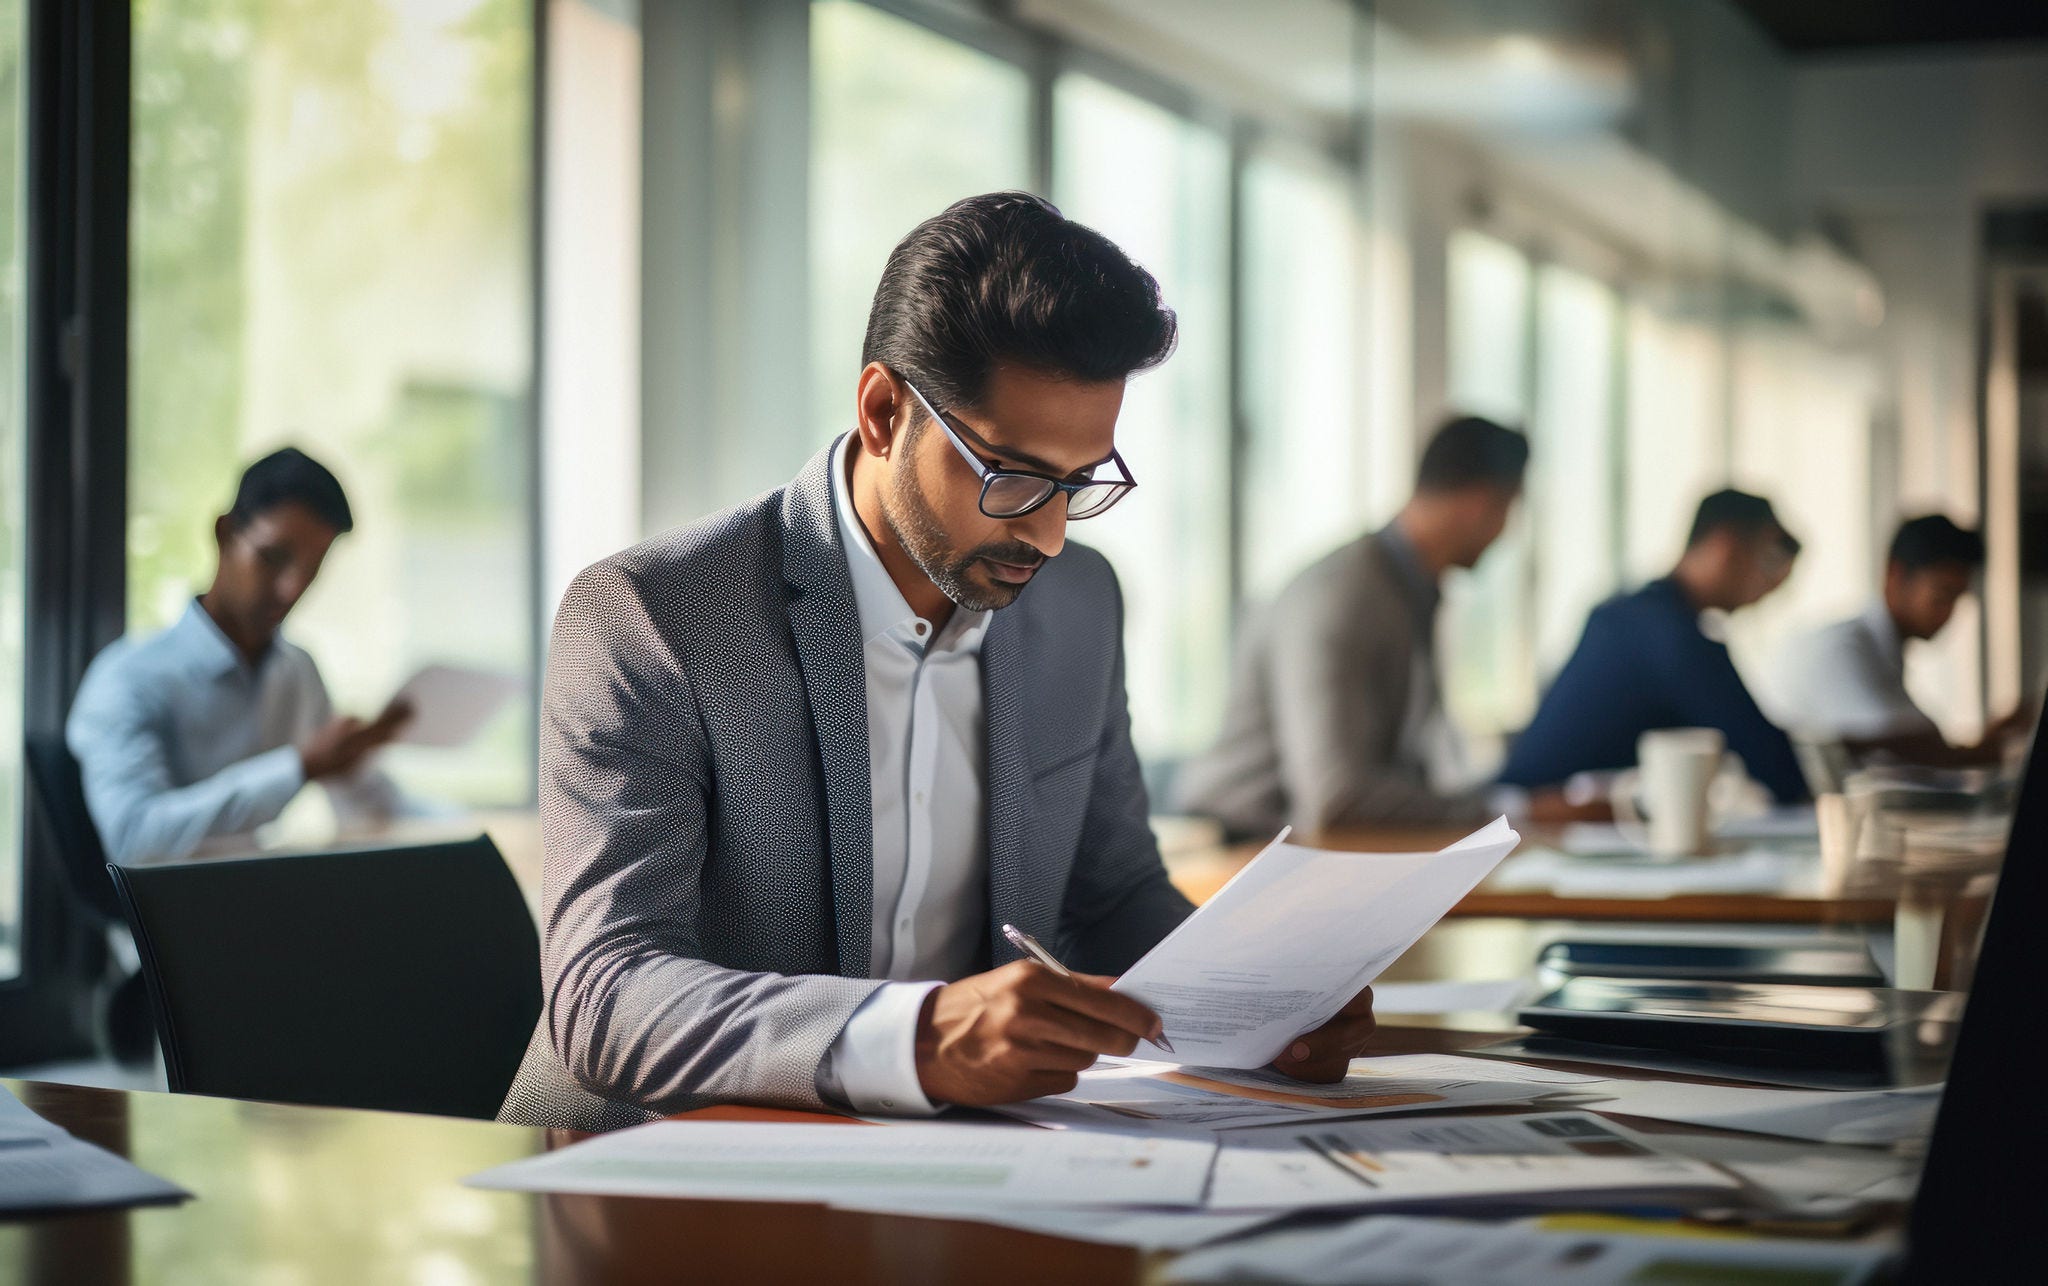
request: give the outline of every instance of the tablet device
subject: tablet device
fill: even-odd
[[[1518,1021],[1541,1032],[1580,1040],[1681,1051],[1708,1057],[1852,1068],[1887,1067],[1899,1040],[1922,1044],[1945,1040],[1956,1004],[1946,993],[1897,991],[1883,988],[1649,979],[1573,978],[1520,1011]]]

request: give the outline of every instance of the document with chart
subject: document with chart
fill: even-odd
[[[1657,1151],[1640,1135],[1586,1112],[1509,1116],[1447,1116],[1320,1123],[1237,1132],[1224,1136],[1212,1177],[1208,1204],[1215,1209],[1306,1208],[1459,1200],[1522,1202],[1560,1196],[1579,1201],[1594,1193],[1663,1201],[1701,1195],[1724,1196],[1741,1187],[1733,1176],[1712,1164]]]
[[[1580,1097],[1601,1093],[1606,1083],[1592,1076],[1455,1055],[1417,1054],[1354,1059],[1345,1080],[1330,1084],[1305,1084],[1268,1069],[1228,1070],[1106,1058],[1082,1074],[1074,1091],[996,1108],[1004,1114],[1047,1127],[1131,1127],[1145,1122],[1215,1131],[1254,1128],[1288,1122],[1541,1102],[1565,1095]]]
[[[1288,843],[1285,833],[1119,979],[1114,988],[1146,1003],[1160,1015],[1172,1051],[1144,1042],[1142,1056],[1222,1068],[1256,1068],[1272,1062],[1296,1036],[1320,1026],[1399,957],[1496,867],[1521,839],[1503,817],[1457,843],[1435,853],[1367,853],[1326,851]]]

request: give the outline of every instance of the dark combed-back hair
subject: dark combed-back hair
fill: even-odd
[[[965,198],[914,228],[891,252],[873,300],[864,341],[863,363],[882,362],[943,408],[978,406],[996,365],[1003,362],[1083,382],[1118,380],[1166,360],[1177,341],[1177,317],[1162,304],[1158,282],[1105,236],[1066,218],[1047,201],[1024,192],[1006,191]]]
[[[1940,565],[1958,565],[1974,570],[1983,566],[1986,558],[1986,542],[1979,532],[1961,527],[1944,515],[1934,514],[1906,520],[1898,529],[1889,548],[1888,561],[1910,572]]]
[[[1531,452],[1526,435],[1476,415],[1452,418],[1437,429],[1422,454],[1416,477],[1416,490],[1428,492],[1453,491],[1484,484],[1513,488],[1521,486]]]
[[[353,527],[352,513],[342,486],[331,471],[295,447],[285,447],[265,456],[249,466],[241,477],[229,517],[237,528],[244,527],[259,514],[287,502],[301,504],[338,533],[348,533]]]
[[[1686,543],[1689,549],[1714,533],[1726,530],[1748,537],[1772,530],[1777,534],[1780,546],[1788,555],[1797,555],[1800,544],[1778,518],[1769,500],[1759,496],[1729,488],[1711,493],[1700,502]]]

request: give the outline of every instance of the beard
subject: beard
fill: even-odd
[[[896,469],[884,498],[883,517],[894,539],[926,576],[958,607],[971,611],[993,611],[1013,604],[1026,585],[973,577],[975,568],[987,558],[1019,566],[1033,566],[1045,560],[1039,550],[1021,541],[997,541],[962,551],[954,550],[948,536],[916,480],[913,468]]]

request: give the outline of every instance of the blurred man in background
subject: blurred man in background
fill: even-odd
[[[333,542],[354,526],[346,496],[332,472],[293,447],[257,460],[242,476],[231,511],[216,519],[217,566],[212,583],[170,628],[148,636],[123,638],[102,651],[87,671],[67,722],[66,741],[80,765],[88,807],[110,859],[123,864],[186,856],[212,838],[244,833],[275,819],[308,781],[321,781],[342,821],[388,818],[403,809],[403,799],[390,780],[366,762],[398,733],[410,712],[397,701],[369,722],[335,714],[313,658],[279,634],[283,621],[313,582]]]
[[[2017,711],[1994,723],[1976,745],[1953,746],[1908,693],[1905,683],[1905,646],[1908,641],[1933,639],[1948,623],[1985,562],[1985,543],[1980,533],[1961,528],[1944,515],[1926,515],[1902,523],[1890,546],[1880,596],[1861,614],[1792,640],[1780,655],[1775,687],[1786,724],[1805,736],[1841,743],[1857,754],[1881,753],[1911,762],[1945,765],[1998,763],[2006,736],[2025,727],[2025,714]]]
[[[1424,450],[1412,499],[1387,526],[1334,551],[1297,576],[1248,626],[1239,652],[1221,736],[1214,748],[1185,767],[1179,790],[1184,809],[1217,819],[1233,835],[1269,835],[1285,823],[1308,833],[1344,824],[1482,821],[1495,811],[1486,789],[1463,789],[1460,745],[1444,711],[1435,656],[1435,631],[1443,577],[1452,567],[1471,568],[1498,538],[1522,489],[1530,448],[1524,435],[1476,416],[1443,424]]]
[[[1635,764],[1637,739],[1648,730],[1676,727],[1716,727],[1753,777],[1781,802],[1799,801],[1809,793],[1790,739],[1760,711],[1722,642],[1702,627],[1703,612],[1734,612],[1760,600],[1784,582],[1799,548],[1766,499],[1731,489],[1707,496],[1698,508],[1684,554],[1669,575],[1594,608],[1575,651],[1544,697],[1530,725],[1515,741],[1500,777],[1503,783],[1533,789],[1564,783],[1579,773],[1619,770]]]

